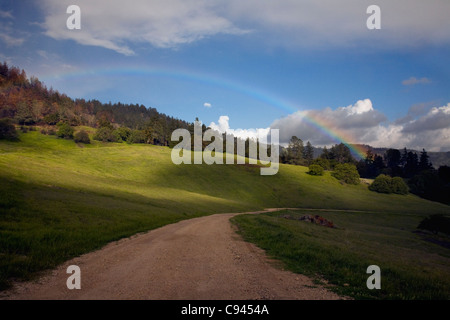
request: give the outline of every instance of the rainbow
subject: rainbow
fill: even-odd
[[[142,68],[117,67],[113,68],[97,68],[86,70],[80,70],[40,76],[43,81],[50,80],[58,80],[62,79],[67,80],[78,78],[93,76],[113,76],[122,75],[162,77],[170,78],[185,81],[192,81],[203,84],[219,87],[248,96],[278,109],[281,109],[289,114],[296,113],[302,116],[307,123],[318,129],[338,143],[343,143],[350,149],[353,154],[360,158],[364,158],[366,154],[366,150],[362,146],[352,144],[355,139],[343,131],[334,129],[332,125],[324,120],[310,113],[302,112],[290,102],[247,85],[242,84],[236,81],[232,81],[208,74],[202,74],[188,70],[181,70],[173,71],[168,69],[156,68]]]

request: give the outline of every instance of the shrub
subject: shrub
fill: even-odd
[[[408,187],[404,180],[400,177],[393,177],[391,183],[392,192],[398,194],[402,194],[404,195],[408,193]]]
[[[84,130],[82,130],[78,132],[74,135],[74,141],[78,143],[90,144],[91,142],[88,133]]]
[[[311,175],[322,176],[324,172],[324,168],[319,165],[315,164],[311,164],[309,167],[309,172],[307,172]]]
[[[69,124],[65,123],[60,123],[58,126],[59,128],[56,134],[57,134],[58,137],[68,139],[73,139],[74,130]]]
[[[334,171],[332,174],[335,178],[339,180],[348,184],[359,184],[360,180],[360,177],[356,167],[354,164],[346,163],[344,164],[338,164],[334,167]]]
[[[43,119],[44,122],[49,125],[53,125],[57,124],[60,120],[60,115],[58,113],[54,113],[52,114],[46,115]]]
[[[118,137],[121,141],[127,141],[131,133],[131,129],[130,129],[126,127],[121,127],[115,130]]]
[[[18,138],[18,134],[14,125],[10,119],[0,119],[0,139],[13,140],[17,140]]]
[[[97,130],[93,138],[95,140],[106,142],[117,142],[119,137],[118,136],[114,130],[109,127],[104,126],[97,129]]]
[[[442,232],[446,234],[450,234],[450,218],[446,217],[441,214],[436,214],[428,217],[422,220],[417,228],[419,229],[426,230],[430,231],[436,234],[439,232]]]
[[[380,174],[369,187],[369,190],[381,193],[386,193],[407,194],[408,192],[408,187],[402,178],[398,177],[390,178],[392,177],[382,174]]]
[[[127,143],[145,143],[146,139],[146,137],[143,131],[139,130],[132,130],[130,134],[127,139]]]
[[[381,193],[392,193],[392,189],[391,184],[392,178],[386,175],[382,174],[380,174],[369,187],[369,190]]]
[[[324,170],[329,170],[330,168],[330,163],[328,159],[320,158],[316,158],[318,159],[313,160],[312,164],[321,166]]]

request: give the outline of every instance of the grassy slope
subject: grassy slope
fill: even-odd
[[[0,141],[0,289],[11,277],[26,278],[40,270],[51,267],[73,256],[98,248],[111,241],[183,219],[208,214],[224,212],[240,212],[269,207],[291,207],[349,209],[411,214],[418,223],[423,216],[433,213],[446,213],[449,207],[412,196],[383,195],[368,191],[366,185],[354,186],[342,185],[328,174],[322,177],[313,177],[306,174],[307,168],[281,165],[279,173],[274,176],[261,176],[257,167],[229,165],[173,165],[170,159],[170,150],[164,147],[93,142],[92,145],[78,146],[72,141],[41,135],[38,131],[21,134],[21,142]]]
[[[358,212],[289,210],[274,213],[257,215],[240,215],[232,219],[246,240],[254,242],[271,256],[282,261],[285,267],[296,272],[324,279],[332,285],[331,289],[341,294],[360,299],[374,298],[381,299],[450,299],[450,254],[449,249],[424,240],[412,231],[417,227],[418,221],[417,215],[404,212],[393,213],[377,212]],[[300,217],[305,214],[319,214],[337,225],[338,229],[331,229],[300,221],[287,219],[282,216]],[[381,290],[369,290],[366,285],[367,277],[366,270],[369,265],[378,265],[381,270]]]

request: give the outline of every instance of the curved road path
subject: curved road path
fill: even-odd
[[[229,219],[239,213],[213,215],[186,220],[109,244],[103,248],[68,261],[56,269],[48,272],[37,281],[16,284],[10,291],[0,293],[1,299],[149,299],[182,300],[210,299],[233,300],[280,299],[340,299],[340,297],[326,289],[313,284],[312,280],[304,276],[283,270],[265,256],[265,252],[252,244],[245,242],[234,230]],[[66,281],[69,276],[66,272],[68,265],[78,265],[81,270],[81,290],[69,290],[66,285]],[[256,214],[278,209],[267,209],[266,211],[252,212]]]

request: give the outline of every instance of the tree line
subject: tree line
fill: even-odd
[[[402,179],[407,183],[410,192],[427,199],[444,203],[450,204],[450,199],[448,196],[450,193],[450,166],[441,166],[437,169],[434,168],[425,149],[422,150],[419,155],[415,152],[405,149],[401,150],[390,148],[382,155],[374,154],[371,149],[367,150],[365,158],[360,160],[357,165],[358,171],[363,178],[375,178],[380,187],[377,191],[382,192],[387,192],[389,185],[389,181]]]
[[[103,130],[97,138],[104,141],[126,141],[130,136],[133,143],[147,143],[168,146],[170,142],[170,135],[177,128],[188,128],[193,124],[161,113],[154,108],[148,108],[141,104],[103,103],[97,100],[73,99],[64,94],[60,93],[52,88],[48,89],[40,80],[35,77],[28,78],[24,70],[10,66],[4,61],[0,66],[0,118],[10,118],[14,124],[25,125],[53,126],[63,123],[73,127],[83,125]]]

